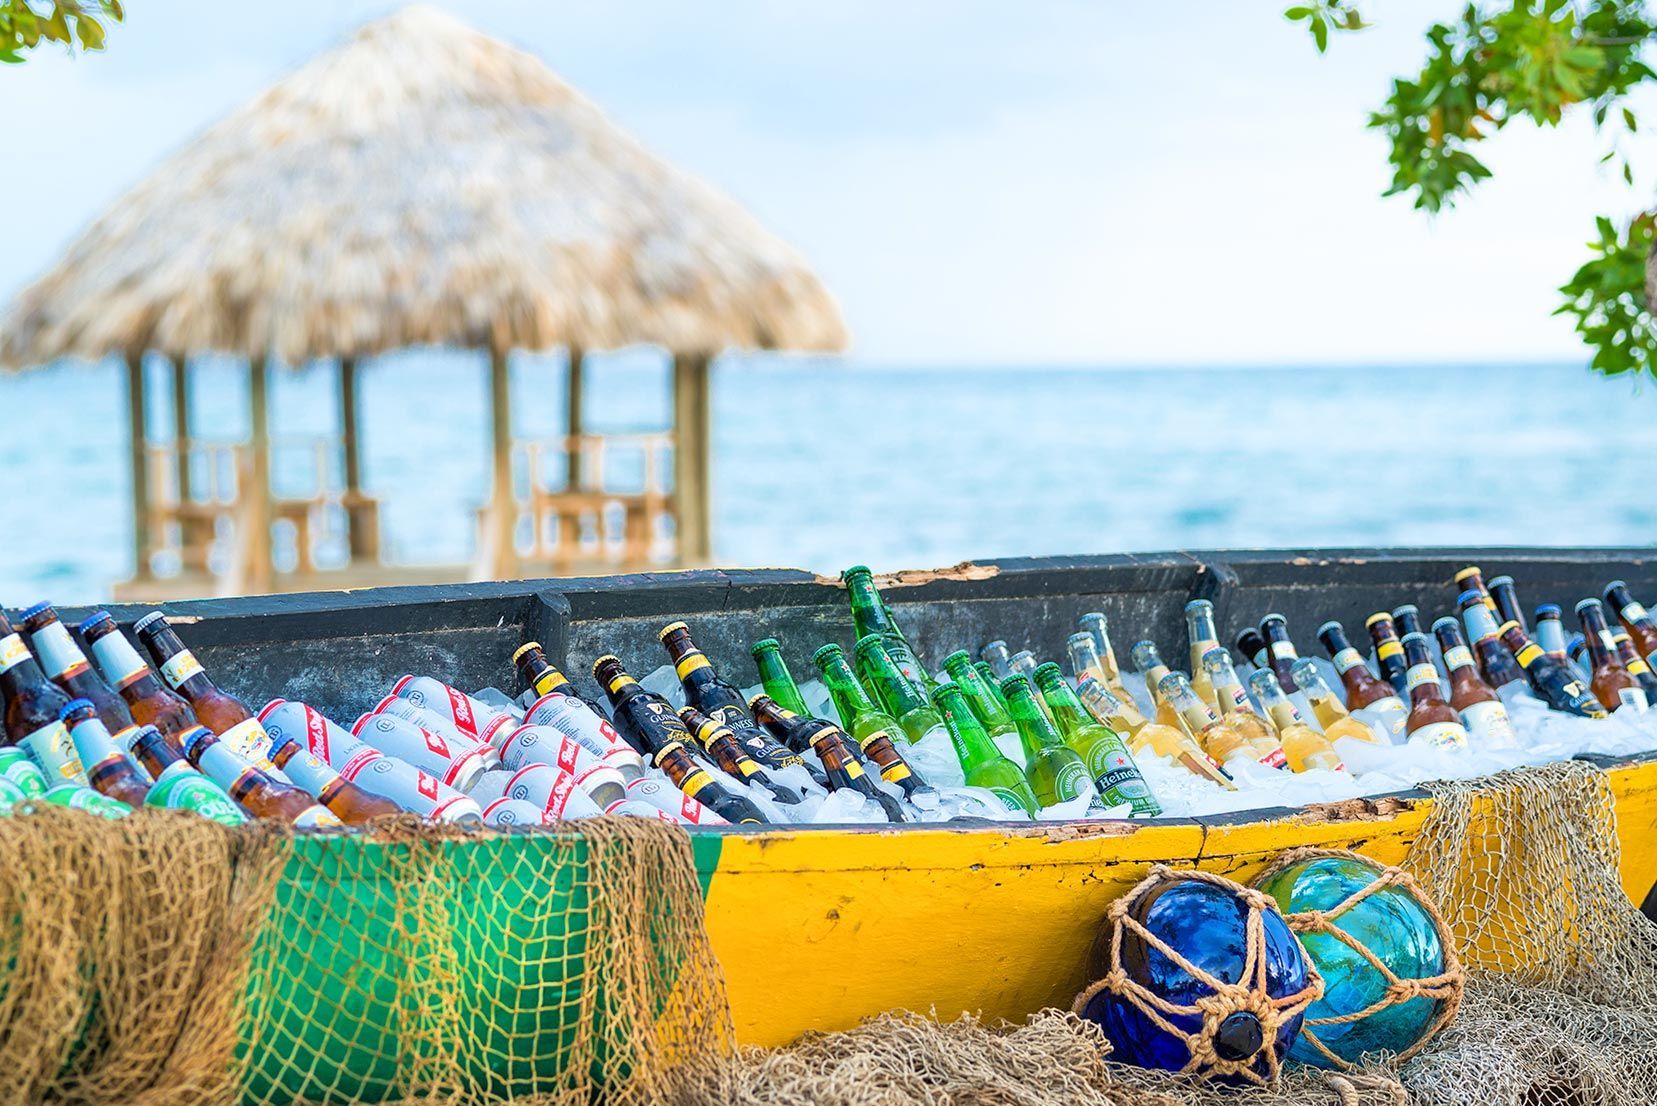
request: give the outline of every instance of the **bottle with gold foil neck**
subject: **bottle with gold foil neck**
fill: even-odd
[[[762,693],[751,696],[748,706],[755,718],[792,750],[803,753],[808,747],[825,767],[828,790],[848,789],[857,791],[880,806],[890,822],[908,821],[900,803],[877,785],[864,770],[851,741],[839,727],[825,720],[793,714]]]
[[[1469,591],[1475,592],[1491,614],[1493,620],[1498,617],[1499,613],[1495,600],[1485,582],[1480,567],[1469,565],[1454,575],[1453,585],[1458,595],[1458,605],[1462,600],[1463,595]]]
[[[1600,600],[1591,598],[1578,603],[1576,609],[1585,642],[1590,670],[1590,685],[1596,696],[1608,711],[1615,712],[1626,707],[1637,713],[1647,711],[1649,704],[1637,678],[1627,671],[1616,657],[1612,640]]]
[[[686,694],[688,703],[716,721],[729,727],[743,743],[752,757],[766,767],[781,768],[791,764],[805,764],[800,756],[777,743],[744,709],[742,694],[737,688],[721,678],[704,652],[697,648],[685,622],[674,622],[664,627],[657,635],[668,654]],[[615,702],[615,692],[606,685],[606,691]],[[672,709],[665,699],[660,704],[671,713]],[[817,778],[822,775],[808,765],[808,770]],[[632,678],[623,671],[621,675],[631,682]]]
[[[1250,674],[1248,686],[1273,723],[1287,758],[1289,769],[1298,772],[1319,769],[1333,771],[1344,771],[1344,763],[1329,741],[1306,724],[1271,669],[1262,669]]]
[[[1219,700],[1219,713],[1224,721],[1243,736],[1254,749],[1259,761],[1279,768],[1284,762],[1284,755],[1274,729],[1255,709],[1233,665],[1229,653],[1222,647],[1216,646],[1205,653],[1199,661],[1207,674]]]
[[[1316,718],[1323,730],[1325,737],[1331,742],[1344,738],[1381,745],[1375,732],[1367,725],[1353,717],[1323,676],[1311,658],[1301,658],[1295,665],[1296,682],[1305,694]]]
[[[1189,647],[1189,658],[1190,684],[1199,697],[1210,706],[1218,709],[1222,708],[1208,674],[1202,663],[1203,656],[1210,650],[1219,647],[1215,625],[1213,602],[1203,599],[1188,602],[1184,609]]]
[[[537,699],[555,692],[585,703],[585,699],[578,694],[574,686],[562,672],[548,660],[540,643],[532,641],[524,644],[513,654],[512,661],[526,689],[531,690]]]
[[[700,748],[722,772],[733,778],[764,790],[780,805],[798,805],[804,800],[795,790],[773,780],[767,771],[751,755],[729,727],[710,718],[687,704],[678,711],[679,717]]]
[[[1407,667],[1403,647],[1390,613],[1383,611],[1369,615],[1364,625],[1373,643],[1377,665],[1383,677],[1390,683],[1401,698],[1407,694]]]
[[[1077,695],[1090,714],[1100,722],[1122,736],[1134,754],[1168,757],[1194,774],[1229,790],[1236,790],[1230,775],[1201,748],[1183,729],[1148,720],[1130,700],[1116,696],[1090,675],[1078,681]]]
[[[1569,662],[1555,657],[1535,642],[1528,639],[1516,622],[1509,622],[1500,627],[1499,631],[1503,641],[1525,673],[1533,692],[1553,709],[1582,717],[1605,718],[1609,714]]]
[[[1247,738],[1224,720],[1196,694],[1189,680],[1181,673],[1169,673],[1159,682],[1159,692],[1181,715],[1187,726],[1209,755],[1224,764],[1237,756],[1243,756],[1275,768],[1282,767],[1286,762],[1283,750],[1279,747],[1271,759],[1260,758]]]
[[[1147,689],[1155,708],[1155,719],[1161,724],[1183,730],[1187,728],[1183,719],[1175,708],[1162,697],[1160,687],[1162,679],[1170,673],[1170,668],[1160,657],[1154,643],[1148,640],[1142,640],[1134,644],[1130,651],[1130,658],[1137,672],[1144,677]]]

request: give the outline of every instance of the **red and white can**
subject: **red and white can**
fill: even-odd
[[[575,777],[578,784],[602,807],[625,797],[626,777],[609,762],[608,758],[595,755],[591,749],[551,727],[526,724],[515,729],[500,745],[500,761],[507,769],[518,770],[533,764],[551,765]]]
[[[549,824],[540,808],[528,801],[510,798],[500,798],[483,808],[483,818],[486,825],[501,828],[524,825],[535,826]]]
[[[670,824],[678,824],[676,819],[646,802],[630,799],[625,799],[612,804],[603,811],[608,815],[623,815],[657,820]]]
[[[628,782],[646,775],[642,756],[619,735],[612,723],[579,699],[557,692],[551,692],[537,700],[525,713],[524,724],[549,727],[584,746],[620,772]]]
[[[350,778],[349,769],[353,770],[370,760],[381,757],[381,752],[355,738],[342,727],[303,702],[275,699],[265,705],[257,716],[274,746],[284,738],[290,738],[339,773]]]
[[[461,737],[472,741],[488,743],[496,732],[505,727],[516,725],[519,721],[515,715],[503,709],[489,706],[434,678],[405,675],[392,686],[391,697],[406,700],[439,716]]]
[[[503,786],[501,798],[522,800],[535,804],[548,822],[554,822],[596,816],[603,813],[603,807],[592,799],[578,784],[574,776],[551,765],[530,764],[513,775]]]
[[[375,752],[371,759],[355,762],[350,770],[341,770],[340,774],[366,791],[390,800],[407,810],[429,820],[461,823],[482,821],[482,810],[474,799],[410,764]]]
[[[627,800],[647,803],[680,825],[728,825],[729,821],[664,780],[651,776],[630,782],[626,788]]]
[[[391,713],[363,714],[352,727],[351,733],[374,748],[431,773],[458,790],[468,792],[481,774],[501,765],[501,758],[490,745],[446,736],[440,732]]]

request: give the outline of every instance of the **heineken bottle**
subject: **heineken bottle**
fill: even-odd
[[[774,638],[754,643],[751,650],[765,693],[782,707],[799,715],[810,714],[787,665],[782,657],[780,643]]]
[[[794,790],[773,780],[763,767],[748,754],[747,750],[729,727],[710,718],[687,704],[678,711],[679,717],[705,754],[727,775],[759,787],[768,792],[780,805],[798,805],[803,798]]]
[[[845,732],[849,733],[869,762],[877,766],[881,778],[900,787],[912,802],[918,794],[936,795],[936,789],[929,786],[914,771],[894,742],[893,736],[903,737],[903,732],[896,721],[878,709],[857,679],[841,648],[834,644],[826,644],[813,657],[829,691]]]
[[[843,732],[831,723],[788,711],[762,692],[750,698],[749,707],[755,717],[790,748],[802,754],[809,747],[823,764],[830,791],[845,788],[857,791],[880,805],[891,823],[908,821],[899,802],[875,784],[864,770]]]
[[[943,724],[937,712],[928,702],[926,696],[918,687],[905,677],[890,653],[888,639],[876,634],[868,634],[857,641],[854,651],[859,673],[872,696],[898,724],[909,742],[916,742]]]
[[[1121,736],[1107,726],[1095,721],[1069,686],[1059,665],[1049,662],[1038,667],[1035,682],[1049,709],[1066,744],[1082,758],[1098,792],[1107,806],[1130,805],[1136,816],[1155,817],[1162,811]]]
[[[1007,704],[1000,691],[999,685],[1000,681],[993,667],[988,661],[978,660],[973,663],[974,670],[978,673],[983,686],[987,688],[991,697],[999,706],[1002,712],[1006,712]],[[1008,732],[1015,732],[1010,728]]]
[[[1009,704],[1009,710],[1018,729],[1026,762],[1025,775],[1041,807],[1049,807],[1072,801],[1085,795],[1091,796],[1088,813],[1102,812],[1105,808],[1093,784],[1085,761],[1065,743],[1061,735],[1040,705],[1028,677],[1019,672],[1003,681],[1002,690]]]
[[[966,650],[959,650],[944,659],[944,670],[961,690],[974,715],[992,739],[1003,734],[1013,734],[1017,731],[998,689],[984,674],[988,664],[975,665]]]
[[[933,690],[932,700],[948,731],[968,786],[986,789],[994,793],[1009,811],[1020,812],[1033,819],[1040,810],[1040,805],[1027,780],[1016,764],[1001,754],[973,713],[959,687],[954,684],[943,684]]]
[[[905,679],[912,683],[923,695],[931,689],[932,681],[874,584],[872,572],[867,566],[857,565],[847,569],[841,574],[849,595],[854,631],[859,639],[876,634],[886,642],[888,652]]]

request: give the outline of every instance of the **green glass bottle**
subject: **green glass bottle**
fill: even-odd
[[[944,659],[944,670],[961,690],[974,714],[992,739],[1000,735],[1016,733],[1016,728],[996,687],[984,677],[966,650],[959,650]]]
[[[913,683],[923,695],[929,693],[933,685],[930,675],[920,661],[874,584],[872,572],[867,566],[857,565],[844,570],[842,577],[848,591],[855,635],[859,639],[876,634],[885,641],[889,654],[904,678]]]
[[[1002,755],[979,723],[958,686],[946,684],[933,689],[932,700],[948,731],[957,756],[961,763],[967,785],[990,790],[1011,811],[1021,811],[1033,819],[1041,807],[1025,776],[1013,762]]]
[[[903,731],[897,722],[876,706],[858,680],[839,645],[827,644],[818,650],[813,659],[830,693],[844,732],[849,733],[869,762],[874,764],[883,779],[900,787],[912,801],[920,793],[936,794],[936,790],[922,780],[903,756],[893,737],[903,738]]]
[[[890,641],[876,633],[859,638],[854,649],[858,672],[871,695],[899,725],[911,744],[944,723],[918,687],[905,677],[890,652]]]
[[[781,654],[780,642],[773,638],[754,643],[751,650],[765,693],[780,706],[797,715],[808,716],[812,714],[806,706],[795,682]]]
[[[1088,808],[1089,813],[1103,810],[1104,806],[1092,781],[1085,761],[1065,743],[1060,733],[1042,709],[1028,677],[1020,673],[1003,680],[1002,691],[1019,734],[1026,761],[1025,775],[1042,808],[1072,801],[1084,795],[1093,796]]]
[[[1007,704],[999,688],[999,680],[992,665],[986,661],[980,660],[973,663],[973,667],[978,673],[983,683],[989,690],[991,695],[1004,713],[1006,710]]]
[[[1037,667],[1035,682],[1068,746],[1081,756],[1101,797],[1108,807],[1129,803],[1135,816],[1156,817],[1163,811],[1142,775],[1123,738],[1109,727],[1095,720],[1069,686],[1059,665],[1049,662]]]

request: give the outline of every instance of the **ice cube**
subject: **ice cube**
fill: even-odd
[[[902,753],[916,774],[935,788],[965,787],[965,776],[951,740],[943,727],[937,727],[926,733],[917,741],[902,748]]]
[[[1027,769],[1027,764],[1019,735],[1015,732],[995,735],[992,740],[1001,753],[1019,767],[1021,771]]]
[[[1080,819],[1087,815],[1088,807],[1096,800],[1096,794],[1090,787],[1086,792],[1072,800],[1041,808],[1036,819],[1042,821],[1064,821]]]
[[[1015,822],[1029,822],[1028,814],[1011,810],[992,792],[983,788],[960,786],[940,787],[940,804],[936,812],[926,812],[925,821],[940,821],[958,818],[973,818]]]
[[[815,824],[886,824],[888,820],[882,807],[857,791],[845,787],[831,793],[823,802],[812,819]]]

